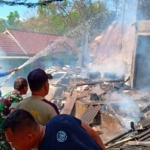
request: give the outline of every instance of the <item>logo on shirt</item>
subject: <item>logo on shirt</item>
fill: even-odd
[[[58,142],[62,142],[66,141],[67,137],[67,134],[63,131],[59,131],[57,134],[57,140]]]
[[[35,117],[39,116],[39,112],[35,110],[31,110],[30,113]]]

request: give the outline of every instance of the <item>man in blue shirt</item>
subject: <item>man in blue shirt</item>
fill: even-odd
[[[0,77],[3,77],[8,75],[12,73],[13,72],[18,70],[18,68],[15,68],[6,72],[0,72]]]
[[[44,126],[38,124],[30,113],[24,110],[20,109],[19,109],[17,110],[16,110],[10,114],[8,116],[4,121],[2,128],[4,130],[7,140],[13,145],[11,146],[15,148],[18,150],[29,150],[33,148],[38,148],[38,150],[106,150],[106,149],[102,141],[96,132],[89,127],[89,126],[82,122],[78,119],[72,116],[66,115],[58,115],[54,117]]]
[[[18,70],[18,68],[15,68],[6,72],[0,72],[0,77],[3,77],[8,75],[12,73],[13,72]],[[2,96],[1,89],[0,91],[0,98]],[[0,68],[1,70],[1,65]]]

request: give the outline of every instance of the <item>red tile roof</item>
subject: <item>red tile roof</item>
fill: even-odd
[[[22,55],[26,55],[25,54],[15,41],[15,40],[8,35],[4,34],[0,34],[0,53],[5,53],[13,55],[14,53],[15,55],[17,54],[20,55],[18,54]]]
[[[59,36],[51,35],[47,34],[43,34],[32,32],[21,31],[15,30],[8,30],[4,33],[6,34],[7,33],[9,34],[10,33],[21,46],[21,49],[22,47],[25,52],[26,50],[27,55],[34,55],[41,51],[42,50],[47,47],[47,45],[51,43],[56,40]]]

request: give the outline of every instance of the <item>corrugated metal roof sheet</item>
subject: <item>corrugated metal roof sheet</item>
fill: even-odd
[[[96,106],[94,106],[90,105],[84,114],[82,115],[81,120],[85,123],[89,125],[93,120],[96,115],[97,115],[98,111],[100,111],[100,105]]]

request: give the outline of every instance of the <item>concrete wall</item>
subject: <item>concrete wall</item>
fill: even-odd
[[[149,47],[150,41],[150,28],[149,23],[150,25],[150,20],[143,20],[145,21],[140,21],[138,24],[138,28],[136,44],[136,48],[133,59],[133,63],[132,69],[133,71],[131,77],[132,75],[132,87],[139,89],[149,89],[150,87],[149,82],[150,84],[150,45]]]

